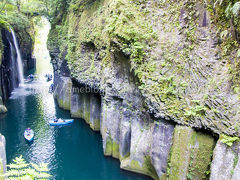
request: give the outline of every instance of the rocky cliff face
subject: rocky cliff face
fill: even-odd
[[[121,168],[149,175],[155,179],[209,179],[220,178],[218,171],[219,157],[224,155],[222,148],[231,152],[231,148],[218,140],[211,165],[213,150],[215,146],[214,134],[216,138],[221,134],[240,136],[238,128],[238,117],[239,93],[233,89],[232,75],[228,68],[235,65],[222,56],[219,42],[220,38],[217,32],[217,24],[210,20],[214,18],[211,1],[182,1],[176,2],[166,1],[98,0],[100,1],[87,0],[83,1],[72,1],[62,18],[57,24],[53,24],[49,37],[48,45],[55,71],[55,96],[60,106],[65,109],[70,110],[73,117],[83,118],[93,130],[100,130],[103,140],[104,155],[116,157],[121,161]],[[230,175],[219,173],[228,178],[236,179],[239,170],[237,160],[231,169],[226,169]]]
[[[10,95],[13,89],[17,87],[18,87],[19,82],[18,78],[18,74],[16,58],[17,57],[15,48],[12,35],[7,29],[2,28],[0,32],[1,36],[0,45],[1,43],[1,51],[0,55],[1,61],[1,73],[0,77],[1,81],[1,87],[0,94],[1,98],[0,107],[2,107],[0,111],[2,112],[6,112],[6,107],[2,106],[4,101],[5,102]],[[33,46],[32,39],[28,32],[24,29],[22,29],[18,27],[17,29],[16,27],[16,33],[18,41],[20,46],[20,50],[22,53],[22,57],[25,71],[31,69],[35,67],[35,60],[32,56],[32,52]]]

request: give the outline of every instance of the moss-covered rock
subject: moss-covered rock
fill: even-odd
[[[63,12],[62,19],[56,16],[49,37],[48,45],[56,74],[64,74],[68,72],[70,77],[79,84],[101,90],[105,93],[102,97],[101,114],[100,121],[92,116],[94,107],[89,109],[87,101],[82,100],[83,107],[73,112],[73,115],[85,118],[92,128],[99,125],[103,140],[104,154],[120,158],[122,168],[150,175],[154,178],[185,179],[208,179],[209,167],[214,141],[213,137],[194,130],[190,127],[210,130],[218,134],[224,133],[230,135],[240,136],[239,125],[239,90],[233,86],[230,62],[221,56],[223,50],[216,45],[220,42],[212,13],[212,1],[189,1],[181,0],[177,2],[169,0],[161,1],[138,0],[134,1],[128,0],[82,0],[71,2],[68,11]],[[166,170],[168,153],[171,143],[173,125],[161,125],[163,119],[187,126],[183,127],[177,126],[174,132],[173,144],[169,161],[168,176]],[[158,123],[163,134],[164,140],[154,134],[153,132]],[[163,146],[151,138],[156,137]]]
[[[223,141],[222,137],[220,137],[214,150],[213,156],[213,160],[211,166],[211,174],[210,179],[212,180],[216,180],[220,179],[225,180],[236,180],[239,178],[240,172],[240,163],[239,159],[240,155],[240,151],[239,147],[240,145],[239,140],[232,142],[231,144],[226,141]],[[228,137],[231,138],[233,137]]]
[[[215,144],[214,138],[210,135],[194,131],[191,127],[176,126],[174,132],[173,145],[171,151],[171,155],[169,160],[169,164],[168,175],[169,179],[208,179],[212,155]]]
[[[83,101],[83,97],[81,97],[85,95],[83,94],[78,93],[75,93],[71,94],[71,106],[70,113],[71,111],[71,116],[75,118],[84,118],[84,107],[82,103]]]
[[[172,143],[172,141],[174,126],[163,121],[159,121],[158,123],[149,123],[145,122],[145,123],[137,121],[138,120],[133,120],[131,124],[131,139],[130,154],[125,156],[121,158],[121,168],[131,171],[140,173],[145,174],[154,178],[155,179],[166,179],[169,153]]]
[[[211,8],[204,8],[212,6],[212,2],[204,1],[180,1],[177,3],[170,1],[156,1],[104,0],[98,1],[72,1],[61,21],[53,21],[59,24],[53,24],[49,37],[49,48],[52,55],[56,57],[56,52],[59,51],[56,59],[67,59],[69,69],[73,78],[77,79],[78,82],[99,88],[105,91],[107,87],[108,79],[105,72],[112,67],[113,62],[119,52],[127,59],[130,68],[138,80],[138,87],[141,91],[152,114],[157,118],[162,118],[174,121],[181,124],[189,125],[193,127],[210,129],[219,134],[223,133],[231,135],[239,135],[237,126],[238,108],[239,101],[238,97],[238,91],[233,91],[234,89],[229,79],[233,76],[229,72],[230,63],[223,58],[218,61],[222,51],[216,46],[219,35],[211,18],[213,18]],[[128,90],[123,88],[117,94]]]
[[[110,136],[108,136],[106,140],[106,145],[103,147],[105,147],[104,150],[104,155],[107,156],[111,156],[113,151],[113,144],[112,140]]]
[[[158,180],[159,178],[155,169],[151,162],[151,158],[148,156],[147,155],[144,159],[143,165],[138,162],[140,161],[132,160],[129,158],[125,158],[125,159],[121,161],[121,168],[127,170],[140,173],[143,174],[151,176],[153,179]]]

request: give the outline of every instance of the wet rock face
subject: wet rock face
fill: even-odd
[[[101,110],[101,98],[100,96],[96,94],[92,94],[91,96],[90,94],[90,125],[93,130],[98,131],[100,130],[100,126]]]
[[[240,155],[240,151],[239,146],[240,148],[240,143],[238,142],[234,143],[231,147],[221,142],[221,140],[219,140],[214,150],[213,157],[213,159],[211,167],[211,173],[210,180],[220,180],[218,179],[225,180],[238,180],[240,176],[240,163],[239,159]]]
[[[0,175],[3,175],[6,171],[6,151],[5,147],[6,145],[5,138],[4,136],[0,134]],[[0,180],[4,180],[5,178],[0,176]]]

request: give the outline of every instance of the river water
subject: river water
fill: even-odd
[[[104,157],[102,147],[102,140],[100,134],[91,130],[84,120],[78,119],[70,126],[60,127],[49,127],[48,120],[55,117],[60,118],[70,118],[70,113],[59,108],[53,98],[52,94],[48,93],[49,86],[53,82],[46,82],[44,75],[53,72],[50,62],[49,52],[47,51],[46,44],[47,36],[50,26],[46,19],[42,18],[38,20],[35,44],[34,54],[37,60],[36,70],[27,73],[34,73],[36,79],[30,83],[25,83],[25,85],[15,89],[7,103],[8,112],[0,117],[0,132],[6,137],[7,162],[9,163],[18,156],[22,155],[24,159],[30,162],[39,163],[43,162],[49,164],[50,172],[52,179],[61,180],[147,180],[151,178],[138,174],[132,173],[120,169],[120,164],[118,160],[108,157]],[[32,128],[35,133],[35,138],[32,144],[28,144],[23,137],[24,130],[28,127]]]

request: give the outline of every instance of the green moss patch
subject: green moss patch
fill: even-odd
[[[112,138],[111,137],[107,137],[106,142],[106,144],[104,154],[106,156],[111,156],[113,151],[113,145]]]
[[[112,156],[116,158],[119,158],[120,154],[119,156],[119,144],[115,142],[113,142],[113,149]]]
[[[143,164],[136,160],[131,160],[130,157],[125,158],[122,160],[121,161],[121,168],[131,171],[147,175],[152,177],[153,179],[158,180],[159,178],[154,167],[153,166],[151,162],[151,160],[150,156],[146,156],[145,158],[144,156],[144,160]]]
[[[189,127],[185,127],[177,126],[175,129],[174,134],[173,145],[171,150],[171,154],[169,162],[169,166],[168,175],[169,179],[180,179],[184,178],[193,179],[208,179],[208,172],[210,168],[211,159],[215,142],[212,136],[199,132],[195,131]]]
[[[64,109],[66,110],[70,110],[70,102],[60,98],[57,98],[59,106]]]
[[[90,125],[90,126],[92,130],[97,131],[101,130],[100,129],[100,119],[94,119],[93,123],[92,121]]]
[[[219,138],[221,142],[225,144],[230,147],[234,144],[233,143],[240,140],[239,137],[234,137],[223,134],[221,134]]]

